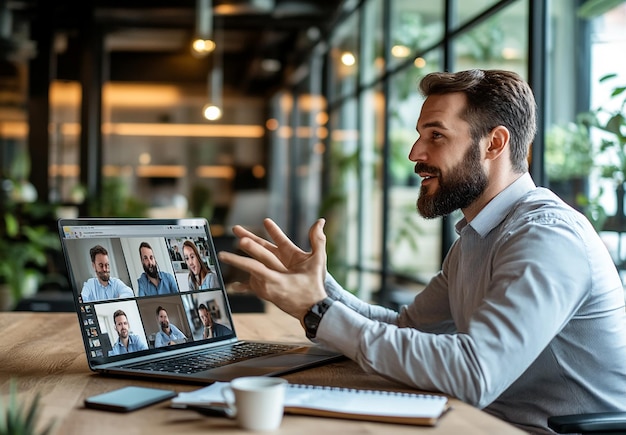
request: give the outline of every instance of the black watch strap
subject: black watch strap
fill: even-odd
[[[333,302],[333,299],[326,297],[326,298],[312,306],[309,310],[305,315],[303,321],[305,328],[307,338],[312,339],[316,337],[318,328],[321,320],[323,316],[326,312]]]

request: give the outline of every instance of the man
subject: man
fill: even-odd
[[[125,284],[121,279],[110,277],[110,266],[108,252],[102,245],[96,245],[90,249],[90,255],[92,266],[96,276],[89,279],[84,283],[81,293],[82,302],[90,302],[102,300],[121,298],[129,298],[134,297],[134,293],[132,289]]]
[[[232,331],[227,327],[223,325],[213,321],[212,317],[210,312],[205,304],[200,304],[198,308],[198,312],[203,326],[203,339],[226,336],[227,335],[231,335]]]
[[[129,324],[127,316],[123,310],[116,310],[113,315],[116,330],[118,334],[119,338],[113,346],[111,351],[109,351],[109,356],[123,354],[148,349],[147,344],[138,335],[130,333]]]
[[[150,244],[146,242],[142,242],[139,247],[139,252],[144,271],[138,279],[138,292],[140,297],[158,295],[178,293],[179,291],[174,276],[169,273],[158,270],[157,262]]]
[[[183,261],[183,259],[182,254],[181,254],[177,245],[176,244],[173,248],[173,257],[174,255],[173,261]]]
[[[170,323],[166,309],[160,306],[156,310],[157,321],[158,321],[161,330],[156,334],[155,341],[155,347],[161,347],[185,342],[187,338],[175,325]]]
[[[368,370],[417,388],[447,393],[533,433],[548,433],[547,416],[583,412],[626,411],[626,320],[623,288],[610,255],[588,221],[547,189],[537,188],[528,173],[527,156],[536,131],[535,102],[530,88],[516,74],[504,71],[474,70],[456,73],[433,73],[424,77],[419,87],[426,97],[417,124],[419,137],[408,154],[422,180],[417,206],[419,213],[428,218],[446,215],[460,208],[464,216],[455,226],[459,237],[448,252],[441,270],[414,300],[398,312],[364,303],[341,288],[326,272],[324,220],[320,219],[310,229],[311,253],[298,249],[269,218],[264,225],[274,243],[263,240],[239,226],[234,228],[242,249],[253,258],[221,252],[220,260],[250,272],[249,289],[301,321],[310,338],[341,352]]]

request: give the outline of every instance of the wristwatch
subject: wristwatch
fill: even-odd
[[[320,321],[325,313],[332,304],[334,302],[332,298],[326,297],[326,298],[312,306],[309,310],[305,315],[303,321],[307,338],[312,339],[316,337],[316,336]]]

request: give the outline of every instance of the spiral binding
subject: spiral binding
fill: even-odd
[[[423,393],[413,393],[396,391],[380,390],[357,389],[345,387],[327,386],[323,386],[304,384],[292,384],[288,384],[288,388],[303,389],[319,390],[336,392],[340,392],[362,394],[383,395],[418,398],[426,398],[446,400],[445,396]]]

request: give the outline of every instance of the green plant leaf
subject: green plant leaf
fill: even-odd
[[[610,73],[603,76],[599,79],[599,82],[603,83],[604,82],[612,79],[618,76],[617,75],[616,73]]]
[[[40,396],[38,393],[30,404],[18,400],[18,396],[17,387],[15,379],[11,379],[9,391],[8,403],[5,404],[0,396],[0,435],[47,435],[54,429],[55,420],[50,421],[41,431],[37,432],[37,424],[39,419],[40,403]]]
[[[626,90],[626,86],[621,86],[613,89],[613,92],[611,93],[611,97],[619,96],[621,94]]]
[[[9,213],[5,213],[4,217],[5,221],[6,235],[10,238],[14,238],[18,235],[19,231],[19,222],[13,214]]]
[[[606,125],[605,130],[614,134],[621,137],[621,127],[625,124],[625,120],[624,116],[620,113],[619,113],[612,116],[609,120]]]

